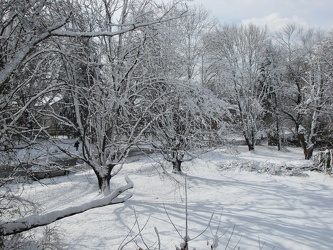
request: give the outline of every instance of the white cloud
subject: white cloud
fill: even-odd
[[[211,11],[212,17],[216,17],[222,23],[247,23],[251,22],[261,26],[266,25],[273,31],[279,30],[282,27],[289,23],[295,23],[305,28],[320,28],[329,30],[333,28],[333,17],[332,13],[333,5],[333,0],[249,0],[192,0],[194,1],[189,3],[193,5],[197,4],[202,6]]]
[[[308,27],[309,25],[304,19],[297,16],[287,17],[282,17],[280,14],[276,13],[272,13],[270,14],[265,16],[261,18],[251,18],[242,20],[242,24],[247,24],[252,23],[259,26],[266,26],[266,24],[270,31],[274,32],[280,30],[288,24],[293,23],[297,24],[303,27]]]

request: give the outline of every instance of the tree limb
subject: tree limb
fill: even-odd
[[[81,213],[89,210],[94,208],[106,206],[108,205],[122,203],[132,197],[132,194],[128,194],[121,198],[118,198],[119,195],[128,190],[134,187],[133,183],[126,175],[125,179],[127,183],[125,186],[120,187],[107,196],[78,206],[70,207],[60,210],[50,212],[46,214],[40,215],[33,215],[22,218],[12,221],[5,222],[0,225],[0,236],[6,236],[22,232],[41,226],[47,225],[61,219]]]

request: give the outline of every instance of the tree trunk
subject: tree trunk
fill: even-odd
[[[255,150],[254,149],[254,145],[249,143],[248,141],[247,144],[249,151]]]
[[[182,161],[177,159],[178,160],[176,160],[172,162],[173,166],[173,173],[177,173],[181,172],[181,167]]]
[[[245,138],[245,140],[249,150],[250,151],[254,150],[254,143],[255,141],[254,136],[254,132],[252,131],[250,136],[252,137],[250,139],[249,136],[247,136],[246,132],[243,133]]]
[[[308,146],[304,152],[305,158],[306,160],[310,160],[313,154],[314,149],[314,145],[311,145],[309,148]]]
[[[282,150],[281,149],[281,140],[280,127],[280,123],[278,114],[276,118],[276,122],[277,138],[277,143],[278,151]]]
[[[313,145],[314,138],[309,138],[311,139],[311,143],[310,144],[306,141],[305,134],[303,133],[299,133],[298,136],[299,141],[301,146],[303,149],[304,156],[306,160],[312,159],[311,158],[313,154],[314,148],[314,143]]]
[[[110,192],[110,185],[111,175],[97,175],[98,183],[100,192],[106,194],[107,196]]]
[[[274,97],[274,101],[275,105],[274,112],[276,119],[276,123],[277,143],[278,151],[282,150],[281,149],[282,143],[281,143],[280,122],[280,118],[279,103],[277,94],[275,92],[273,93]]]
[[[110,188],[111,172],[113,168],[116,165],[111,164],[104,167],[102,167],[100,171],[96,170],[96,168],[93,168],[98,181],[98,184],[100,192],[106,195],[109,195],[110,193]]]

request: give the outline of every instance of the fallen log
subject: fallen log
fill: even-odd
[[[132,194],[128,194],[121,198],[118,196],[126,191],[133,188],[134,186],[133,182],[127,177],[125,179],[127,183],[125,186],[120,187],[113,191],[110,195],[76,206],[66,208],[59,210],[53,211],[45,214],[41,214],[33,215],[6,222],[0,222],[0,241],[2,236],[6,236],[22,232],[38,227],[47,225],[61,219],[77,214],[82,213],[89,210],[94,208],[101,207],[114,204],[122,203],[132,197]]]

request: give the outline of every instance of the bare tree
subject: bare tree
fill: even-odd
[[[159,100],[155,106],[155,115],[161,114],[150,127],[152,138],[151,143],[156,150],[161,153],[166,161],[172,163],[173,168],[173,172],[177,173],[181,172],[181,164],[185,161],[189,161],[198,156],[199,152],[203,152],[208,148],[216,145],[218,141],[218,132],[224,121],[228,120],[228,112],[221,102],[210,92],[202,88],[180,83],[168,83],[162,91],[166,94]]]
[[[263,119],[264,126],[267,133],[268,141],[268,145],[276,145],[280,151],[282,147],[283,131],[283,117],[281,113],[282,109],[282,77],[284,72],[283,63],[284,62],[281,50],[271,42],[272,43],[268,43],[266,50],[261,60],[260,73],[258,81],[259,87],[263,91],[264,95],[262,101],[262,105],[265,111]]]
[[[315,146],[317,139],[322,133],[319,129],[320,122],[324,120],[319,118],[327,118],[327,104],[329,104],[331,97],[330,78],[329,80],[328,75],[331,70],[325,67],[322,56],[328,52],[323,51],[321,46],[319,44],[319,48],[313,48],[312,53],[308,51],[308,56],[309,64],[308,69],[305,75],[302,79],[304,82],[304,101],[302,104],[302,108],[306,110],[306,113],[310,115],[309,121],[304,120],[309,124],[309,132],[306,134],[303,128],[299,128],[298,133],[299,140],[304,152],[305,159],[309,159],[312,157]]]
[[[46,137],[63,152],[73,157],[81,159],[93,169],[96,175],[100,191],[106,196],[99,205],[105,205],[127,200],[130,196],[116,199],[121,194],[134,186],[128,178],[127,184],[111,193],[110,180],[120,169],[131,147],[136,144],[142,133],[149,124],[145,115],[153,104],[150,99],[148,106],[142,96],[145,84],[149,79],[136,77],[135,71],[144,55],[147,33],[150,27],[177,18],[169,13],[168,9],[161,8],[151,0],[141,4],[136,1],[90,1],[88,5],[77,1],[12,1],[1,2],[0,47],[0,76],[1,134],[7,136],[2,140],[9,143],[17,142],[17,138],[25,138],[27,144],[41,136]],[[17,221],[1,223],[1,234],[6,235],[30,229],[94,207],[97,204],[86,204],[81,207],[64,210],[50,216],[22,218]],[[49,126],[43,122],[44,118],[51,118],[57,123],[78,133],[81,138],[82,154],[70,150],[51,137],[52,133]],[[72,112],[71,117],[57,109],[50,107],[50,102],[57,96],[67,97],[67,101],[61,100],[60,104]],[[27,114],[33,123],[19,124]],[[20,93],[26,93],[27,88],[32,89],[24,98],[24,102],[20,101]],[[24,78],[18,72],[25,72]],[[71,103],[74,108],[68,107]]]
[[[258,80],[260,73],[260,62],[266,47],[268,35],[266,29],[262,29],[251,24],[247,26],[239,25],[229,25],[225,24],[218,27],[207,35],[205,40],[206,44],[205,46],[211,62],[210,69],[216,72],[213,74],[214,82],[211,79],[209,84],[211,88],[218,92],[221,97],[226,99],[230,103],[237,105],[238,109],[240,125],[240,129],[250,150],[254,150],[256,132],[260,129],[260,125],[264,110],[262,106],[262,101],[265,93],[258,87]]]
[[[305,30],[292,24],[286,26],[281,32],[277,34],[277,40],[281,46],[285,51],[286,63],[285,61],[286,73],[284,79],[284,85],[283,94],[285,101],[283,107],[283,112],[294,124],[297,137],[300,144],[303,148],[305,159],[311,159],[316,142],[320,110],[326,101],[323,94],[325,89],[326,81],[321,65],[321,60],[316,51],[317,44],[324,38],[322,32],[313,30]]]
[[[177,56],[180,63],[178,66],[182,65],[181,69],[181,73],[191,84],[199,81],[199,77],[202,73],[201,67],[202,65],[203,43],[203,37],[215,24],[215,22],[209,19],[209,12],[202,7],[197,6],[193,6],[188,10],[187,15],[168,24],[169,25],[173,25],[174,29],[174,40],[177,40],[177,44],[174,48]]]

